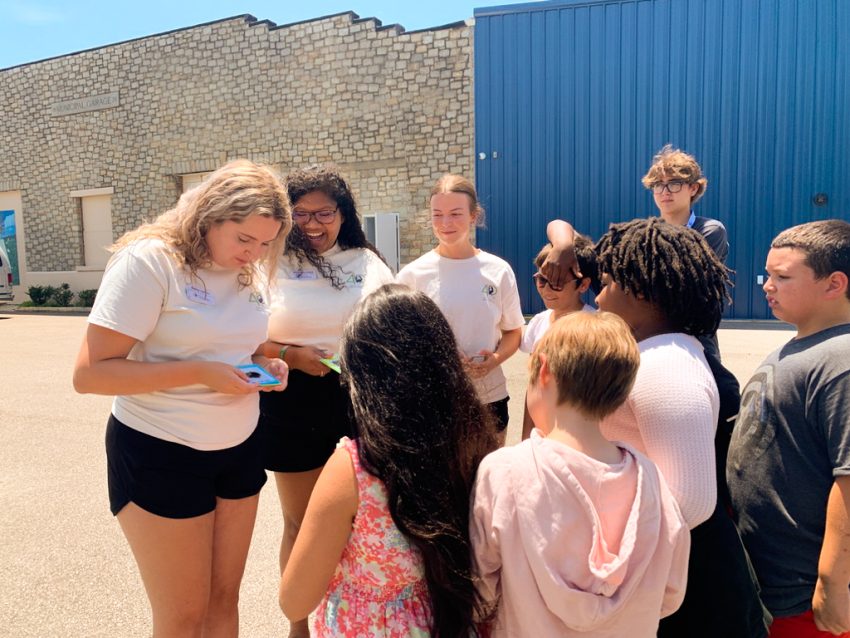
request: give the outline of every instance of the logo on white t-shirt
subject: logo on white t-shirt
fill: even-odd
[[[266,311],[267,309],[265,301],[262,295],[258,292],[251,292],[249,296],[249,302],[255,305],[257,310],[262,311]]]
[[[482,296],[485,301],[491,300],[495,296],[497,292],[497,287],[491,284],[486,284],[482,287],[481,292]]]
[[[346,287],[351,288],[363,288],[365,278],[363,274],[356,273],[350,275],[345,281]]]

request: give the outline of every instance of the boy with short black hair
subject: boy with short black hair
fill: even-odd
[[[766,359],[743,390],[741,407],[728,456],[727,477],[739,528],[762,587],[762,599],[775,618],[770,638],[807,638],[811,636],[850,635],[850,399],[850,224],[842,220],[828,220],[803,224],[783,231],[773,240],[766,264],[768,278],[763,287],[774,316],[797,327],[797,336]]]
[[[660,472],[648,458],[627,445],[606,440],[600,432],[600,421],[626,402],[640,363],[639,350],[627,324],[615,314],[575,312],[557,320],[536,345],[530,360],[528,407],[538,427],[528,441],[488,454],[478,468],[470,530],[482,598],[500,606],[491,636],[571,637],[581,635],[655,638],[660,618],[673,612],[684,598],[690,541],[687,525]]]

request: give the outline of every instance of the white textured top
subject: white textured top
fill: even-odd
[[[696,338],[680,333],[656,335],[640,342],[641,362],[634,386],[625,404],[601,423],[601,430],[606,439],[626,442],[648,456],[657,465],[679,505],[685,519],[691,529],[710,517],[717,500],[714,438],[719,410],[719,397],[716,384],[704,356],[702,347]]]
[[[523,327],[524,323],[515,276],[509,264],[501,258],[483,251],[468,259],[451,259],[442,257],[433,249],[406,266],[397,275],[398,282],[423,292],[434,301],[443,313],[452,329],[461,352],[468,356],[477,355],[481,350],[496,351],[503,332]],[[500,365],[484,377],[472,380],[482,402],[489,403],[508,397],[506,379]]]
[[[299,265],[297,259],[284,257],[280,263],[275,286],[271,293],[271,315],[268,326],[269,338],[274,341],[302,346],[314,346],[325,350],[329,353],[338,353],[343,326],[360,300],[381,286],[394,281],[392,272],[376,254],[365,248],[340,249],[337,244],[321,255],[327,262],[342,269],[339,276],[345,286],[339,291],[307,261]]]
[[[133,361],[158,362],[193,360],[222,362],[233,366],[250,363],[252,354],[266,338],[268,310],[261,295],[251,289],[238,287],[237,271],[216,267],[200,270],[194,278],[178,262],[172,249],[159,240],[146,239],[133,243],[117,252],[108,264],[88,321],[139,340],[126,358]],[[148,393],[116,396],[112,410],[117,419],[128,426],[149,435],[201,450],[225,449],[243,442],[255,429],[259,414],[258,394],[236,395],[217,392],[206,386],[196,384]]]
[[[553,323],[553,309],[547,309],[535,315],[523,329],[523,336],[520,347],[520,350],[527,353],[531,353],[534,347]],[[595,312],[596,309],[586,303],[581,310],[587,312]]]

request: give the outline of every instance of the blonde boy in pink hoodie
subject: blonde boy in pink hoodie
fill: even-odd
[[[661,617],[671,614],[681,603],[685,590],[690,540],[687,526],[665,482],[651,460],[624,444],[608,442],[600,433],[598,422],[625,402],[635,378],[641,355],[627,325],[614,314],[573,313],[556,321],[535,348],[530,361],[529,410],[537,428],[531,438],[518,445],[493,452],[480,464],[474,495],[471,534],[480,589],[486,600],[498,605],[491,636],[533,636],[537,638],[576,636],[654,638]]]

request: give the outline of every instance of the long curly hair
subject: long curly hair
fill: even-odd
[[[342,222],[336,242],[343,251],[352,248],[365,248],[371,250],[383,261],[383,256],[366,238],[351,188],[337,167],[330,165],[312,165],[308,167],[294,170],[287,175],[285,179],[288,194],[293,206],[305,195],[318,191],[335,201],[342,218]],[[342,269],[330,263],[314,250],[304,234],[296,224],[287,238],[283,254],[295,257],[300,267],[307,261],[338,290],[344,289],[344,279]]]
[[[476,621],[490,616],[475,588],[469,530],[470,497],[478,466],[483,457],[496,447],[496,428],[488,409],[480,402],[460,360],[453,332],[438,307],[425,295],[398,284],[386,284],[363,300],[345,326],[341,349],[343,380],[349,389],[354,411],[358,449],[363,467],[385,484],[392,521],[422,556],[433,613],[433,636],[443,638],[477,636]]]
[[[250,288],[258,274],[263,273],[268,284],[276,271],[279,257],[292,225],[289,200],[280,178],[271,168],[242,159],[232,161],[218,169],[196,187],[182,194],[176,205],[153,220],[123,235],[109,248],[114,252],[139,239],[157,238],[173,248],[177,257],[193,276],[198,276],[198,270],[211,267],[212,259],[206,241],[207,232],[215,225],[228,221],[240,223],[253,214],[266,217],[282,223],[278,234],[258,262],[246,265],[237,277],[241,286]]]
[[[712,335],[718,330],[725,304],[731,301],[728,291],[730,270],[720,261],[699,233],[686,227],[668,223],[657,217],[612,224],[596,246],[601,272],[611,277],[625,292],[643,298],[656,306],[676,330],[693,336]]]

